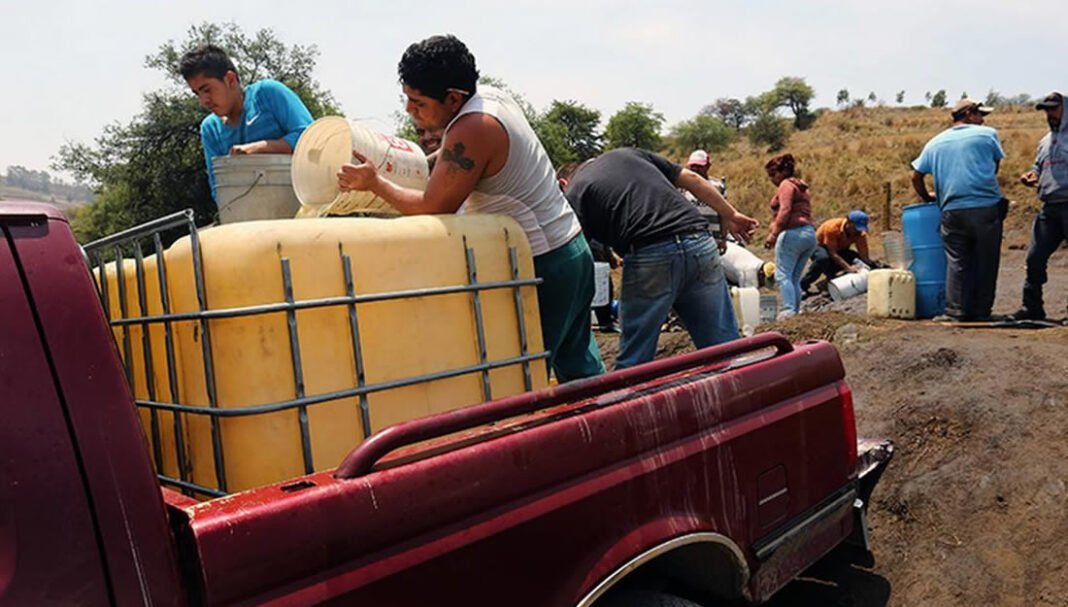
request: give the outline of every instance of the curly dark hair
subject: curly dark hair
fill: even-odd
[[[179,64],[179,71],[183,78],[187,80],[193,76],[200,75],[212,78],[223,79],[228,70],[237,73],[236,67],[223,49],[215,45],[205,44],[185,53],[182,57]]]
[[[417,90],[424,95],[443,102],[450,88],[473,95],[476,90],[479,76],[474,57],[463,43],[453,35],[434,36],[410,45],[404,53],[398,65],[398,74],[401,83]]]
[[[771,158],[765,165],[765,170],[774,170],[781,173],[787,177],[793,177],[795,172],[795,158],[790,154],[783,154]]]

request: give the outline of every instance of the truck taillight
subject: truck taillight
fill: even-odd
[[[858,454],[857,439],[857,433],[855,421],[855,415],[851,387],[844,381],[838,382],[838,391],[841,402],[842,412],[842,419],[844,430],[844,438],[846,442],[846,451],[848,455],[847,465],[847,469],[851,475],[856,468]]]

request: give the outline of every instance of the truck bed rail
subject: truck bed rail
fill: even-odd
[[[738,358],[745,354],[774,349],[772,357],[791,352],[794,348],[783,335],[771,332],[686,354],[652,362],[609,374],[571,382],[549,390],[548,399],[545,392],[527,393],[480,405],[464,408],[394,425],[376,434],[352,450],[334,472],[337,479],[349,479],[368,474],[382,457],[398,448],[564,403],[577,401],[698,366]]]

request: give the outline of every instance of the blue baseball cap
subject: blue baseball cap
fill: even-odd
[[[848,213],[847,218],[854,226],[859,231],[864,232],[868,232],[868,223],[869,217],[864,211],[858,210],[854,210]]]

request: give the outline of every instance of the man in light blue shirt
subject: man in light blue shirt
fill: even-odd
[[[945,321],[990,321],[999,267],[1003,220],[1007,205],[997,181],[997,172],[1004,152],[995,129],[983,126],[984,118],[992,109],[965,97],[952,108],[953,126],[932,138],[912,165],[914,169],[912,181],[915,190],[925,202],[937,202],[941,211],[941,234],[947,258],[945,314],[935,319]],[[931,196],[923,178],[928,174],[933,174],[936,196]]]
[[[303,131],[312,121],[311,114],[297,95],[282,83],[268,79],[260,80],[245,87],[241,85],[235,66],[223,50],[215,45],[204,45],[186,53],[181,59],[179,71],[204,108],[212,112],[201,122],[201,136],[212,195],[216,199],[216,187],[212,161],[217,156],[248,154],[292,154],[298,139]]]

